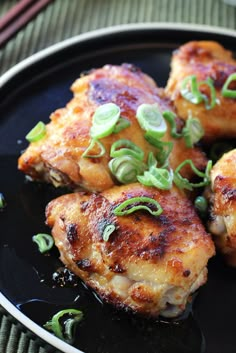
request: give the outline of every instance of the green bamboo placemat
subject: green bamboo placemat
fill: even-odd
[[[119,24],[149,22],[172,22],[210,25],[223,27],[232,29],[236,29],[236,8],[226,4],[219,0],[55,0],[0,50],[0,75],[25,58],[40,50],[63,40],[79,34],[100,28]],[[4,309],[0,307],[0,353],[58,353],[60,352],[45,344],[21,325],[14,320]],[[18,1],[15,0],[0,0],[0,17]]]

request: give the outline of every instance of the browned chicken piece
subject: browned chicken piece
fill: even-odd
[[[51,121],[46,127],[46,135],[38,141],[31,143],[19,159],[18,164],[19,169],[34,179],[52,183],[56,186],[67,186],[74,188],[79,186],[92,191],[102,191],[113,186],[115,182],[107,166],[110,159],[110,148],[114,141],[121,139],[128,139],[140,147],[145,153],[145,161],[149,151],[158,151],[144,139],[144,131],[140,128],[136,116],[136,110],[142,103],[157,104],[162,111],[172,109],[162,90],[158,90],[153,80],[132,65],[124,64],[120,66],[107,65],[100,69],[92,70],[89,74],[78,79],[72,86],[74,97],[64,108],[56,110],[50,117]],[[107,150],[104,156],[97,158],[85,158],[81,156],[90,144],[90,129],[92,125],[92,117],[97,108],[103,104],[111,102],[117,104],[121,110],[121,116],[130,121],[131,126],[118,133],[102,138],[101,141]],[[173,169],[185,159],[192,159],[198,168],[204,168],[206,163],[203,153],[197,148],[186,148],[184,141],[172,139],[174,143],[174,148],[170,158],[170,163]],[[184,176],[191,177],[191,171],[186,169]],[[170,138],[167,132],[165,140]]]
[[[225,153],[219,161],[213,166],[211,173],[211,186],[213,193],[211,196],[212,207],[211,208],[211,219],[209,223],[209,231],[215,236],[214,239],[217,247],[225,256],[227,262],[232,266],[236,266],[236,150],[232,150],[231,152]]]
[[[152,316],[161,315],[167,317],[174,317],[180,314],[185,308],[187,302],[193,292],[206,282],[207,276],[207,262],[214,254],[214,246],[210,236],[205,230],[192,205],[183,192],[174,187],[169,192],[150,187],[146,187],[138,183],[134,183],[126,186],[116,186],[99,194],[74,193],[62,196],[50,202],[46,211],[47,223],[52,229],[52,234],[60,253],[60,257],[63,263],[89,286],[95,290],[104,301],[114,304],[117,308],[130,309],[136,312]],[[114,209],[124,201],[131,198],[141,196],[148,197],[159,202],[163,210],[161,215],[155,216],[144,210],[140,210],[125,216],[118,216],[114,215]],[[102,238],[105,230],[108,225],[113,225],[115,229],[110,235],[107,241]]]
[[[224,84],[227,79],[231,74],[236,72],[236,62],[233,58],[232,53],[224,48],[216,42],[208,41],[192,41],[182,46],[177,50],[173,54],[171,65],[171,73],[166,88],[166,92],[171,98],[180,118],[186,120],[190,114],[200,120],[205,131],[204,140],[214,140],[223,137],[236,137],[236,99],[226,98],[222,96],[221,91]],[[194,104],[184,98],[180,92],[183,80],[190,75],[195,75],[198,82],[203,81],[209,78],[213,79],[217,102],[213,109],[206,109],[204,102],[198,104]],[[210,90],[205,85],[201,85],[199,90],[210,98]],[[230,88],[235,89],[235,82],[232,82]]]

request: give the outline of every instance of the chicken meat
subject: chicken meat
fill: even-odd
[[[223,253],[228,264],[236,267],[236,150],[232,150],[232,151],[225,153],[217,163],[213,167],[211,173],[211,185],[212,193],[207,192],[210,196],[211,210],[211,215],[209,223],[209,231],[213,234],[216,245],[219,251]]]
[[[65,107],[57,110],[50,115],[51,122],[47,124],[45,136],[38,141],[32,142],[26,150],[20,157],[18,163],[18,168],[33,179],[49,182],[56,186],[68,186],[73,189],[80,187],[92,191],[102,191],[111,187],[117,183],[107,166],[110,159],[110,149],[112,144],[119,139],[128,139],[144,151],[144,163],[150,151],[157,153],[157,149],[148,143],[144,137],[144,132],[137,121],[136,114],[137,108],[142,104],[157,104],[161,111],[172,110],[171,104],[164,94],[163,90],[159,89],[151,78],[129,63],[118,66],[107,65],[102,68],[92,70],[87,74],[76,80],[72,86],[74,97]],[[106,151],[104,155],[98,158],[84,158],[83,154],[90,144],[91,139],[90,132],[93,116],[97,108],[106,103],[114,103],[120,107],[122,117],[130,121],[130,126],[115,134],[115,133],[100,139]],[[170,164],[173,169],[186,159],[192,159],[197,168],[203,169],[206,164],[206,158],[199,148],[187,148],[183,139],[172,139],[168,131],[163,138],[164,141],[172,140],[174,145],[170,158]],[[182,176],[191,177],[192,170],[186,168]],[[177,118],[177,122],[181,129],[181,122]]]
[[[47,207],[46,212],[47,223],[52,229],[52,234],[60,253],[60,257],[63,263],[89,286],[96,291],[105,302],[111,303],[117,307],[154,317],[158,315],[166,317],[174,317],[182,313],[188,300],[193,292],[207,281],[207,262],[214,254],[214,246],[210,236],[205,230],[192,205],[183,192],[174,186],[171,190],[166,191],[144,186],[138,183],[134,183],[126,186],[115,186],[99,194],[93,193],[80,192],[64,195],[50,202]],[[138,210],[128,215],[119,216],[115,215],[115,208],[128,199],[134,198],[147,197],[157,201],[164,211],[158,216],[154,216],[145,210]],[[113,227],[109,237],[104,237],[104,233],[107,227]],[[139,205],[143,202],[135,200],[135,206]]]
[[[171,64],[171,73],[166,88],[166,92],[173,102],[179,117],[185,120],[191,115],[199,119],[205,131],[204,140],[211,141],[220,138],[235,137],[236,133],[236,100],[231,98],[224,97],[222,94],[222,87],[230,75],[236,72],[236,63],[231,52],[227,50],[218,43],[211,41],[193,41],[185,44],[173,53]],[[216,97],[215,106],[211,109],[206,105],[204,100],[198,104],[194,104],[180,93],[183,88],[184,80],[191,76],[195,76],[198,83],[211,79],[213,83]],[[203,95],[208,98],[208,105],[211,103],[211,97],[210,88],[205,84],[201,84],[198,88]],[[230,84],[230,89],[236,89],[235,80]],[[187,89],[190,88],[190,81]]]

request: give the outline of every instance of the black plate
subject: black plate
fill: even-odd
[[[27,182],[24,176],[17,169],[17,159],[23,149],[27,146],[23,136],[40,120],[47,122],[49,114],[58,107],[63,107],[72,95],[68,88],[82,71],[108,64],[133,63],[152,76],[160,86],[165,86],[168,75],[171,52],[181,44],[190,40],[217,40],[230,50],[235,50],[235,34],[226,31],[175,26],[136,25],[98,31],[88,35],[81,36],[61,44],[29,59],[0,78],[0,142],[0,190],[5,196],[7,203],[6,209],[0,213],[1,223],[0,252],[0,287],[2,304],[21,321],[43,338],[65,352],[69,352],[68,347],[40,328],[54,313],[61,309],[70,307],[79,308],[84,312],[84,318],[77,330],[74,346],[89,353],[155,353],[232,353],[236,351],[235,326],[236,271],[225,266],[218,256],[209,262],[209,281],[199,292],[192,306],[183,318],[170,322],[145,320],[126,313],[119,313],[109,306],[101,303],[92,292],[79,283],[75,286],[63,287],[56,286],[52,281],[52,275],[60,265],[57,250],[53,251],[50,256],[41,255],[32,241],[32,234],[49,231],[44,225],[44,211],[46,203],[63,191],[59,191],[50,186]]]

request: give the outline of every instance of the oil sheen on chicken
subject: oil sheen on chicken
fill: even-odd
[[[151,104],[157,104],[162,111],[172,109],[168,100],[164,95],[163,91],[158,89],[151,78],[132,65],[124,64],[120,66],[105,65],[102,69],[91,70],[89,74],[78,79],[72,86],[74,97],[64,108],[56,110],[50,117],[51,121],[46,127],[46,135],[38,141],[31,143],[19,159],[18,164],[19,169],[34,179],[49,182],[56,186],[67,186],[74,188],[79,186],[92,191],[102,191],[111,187],[116,183],[109,170],[108,165],[110,158],[110,148],[114,141],[121,139],[128,139],[137,145],[144,151],[146,160],[149,151],[158,151],[144,139],[144,131],[140,128],[136,116],[137,107],[144,103]],[[111,102],[117,104],[121,110],[121,116],[130,121],[131,126],[118,133],[102,138],[101,141],[106,149],[106,153],[101,158],[83,158],[82,155],[89,145],[91,140],[90,133],[93,114],[99,106]],[[173,139],[174,147],[170,159],[170,165],[174,168],[185,159],[192,159],[198,169],[204,168],[206,161],[202,152],[196,148],[186,148],[183,138],[179,140]],[[185,171],[185,177],[191,177],[191,169]],[[171,139],[168,132],[163,140]]]
[[[206,282],[207,276],[207,262],[214,254],[214,246],[210,236],[205,230],[188,199],[180,190],[174,187],[169,191],[165,191],[135,183],[124,186],[116,186],[99,194],[74,193],[62,196],[50,202],[46,211],[47,223],[52,229],[52,234],[60,253],[60,257],[63,263],[89,286],[95,290],[104,301],[111,303],[117,307],[151,316],[175,317],[183,311],[189,298],[193,292]],[[114,216],[114,208],[128,198],[146,196],[159,202],[163,209],[163,213],[159,216],[154,216],[146,211],[140,210],[126,216]],[[103,240],[103,232],[107,225],[115,225],[115,230],[110,235],[108,241]]]
[[[205,131],[204,140],[214,140],[221,137],[235,137],[236,133],[236,100],[223,97],[221,93],[222,88],[229,75],[236,72],[236,61],[234,60],[231,52],[223,48],[219,43],[210,41],[192,41],[182,46],[177,50],[173,54],[171,65],[171,71],[166,90],[166,92],[173,102],[177,111],[179,117],[186,120],[190,114],[200,120]],[[198,104],[194,104],[184,98],[180,92],[183,80],[190,75],[195,75],[199,83],[210,78],[213,80],[216,93],[216,104],[214,108],[210,109],[206,109],[204,102]],[[204,84],[200,88],[201,92],[210,98],[210,90]],[[231,89],[235,89],[235,80],[231,85]]]
[[[211,201],[212,205],[211,210],[211,219],[209,223],[209,231],[215,236],[214,238],[217,248],[223,253],[228,264],[236,267],[236,150],[232,150],[232,151],[225,153],[219,161],[213,166],[211,173],[211,189],[212,187]]]

